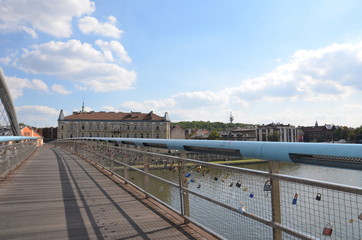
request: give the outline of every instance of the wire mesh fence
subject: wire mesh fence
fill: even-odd
[[[180,157],[151,152],[146,148],[139,150],[128,148],[112,146],[101,142],[73,141],[61,141],[61,145],[84,157],[96,162],[117,174],[127,182],[135,185],[147,194],[157,199],[176,211],[187,219],[200,225],[226,239],[362,239],[362,188],[341,185],[267,172],[217,164],[191,159],[184,158],[182,152]]]
[[[8,141],[1,141],[0,144],[0,178],[4,176],[21,162],[27,158],[36,148],[36,140],[24,140],[20,142]]]

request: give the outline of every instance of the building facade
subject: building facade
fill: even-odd
[[[225,131],[221,131],[220,134],[223,140],[227,140],[246,141],[256,141],[257,126],[249,126],[245,127],[239,127]]]
[[[301,128],[304,133],[304,141],[309,142],[330,142],[334,141],[334,133],[337,129],[337,127],[332,124],[326,124],[323,126],[319,126],[317,122],[316,121],[315,126],[311,126],[303,127]]]
[[[37,146],[42,146],[43,144],[43,136],[42,136],[37,132],[35,130],[28,126],[26,126],[22,128],[21,127],[20,132],[21,136],[30,137],[34,137],[38,138],[37,141]]]
[[[58,119],[58,131],[57,135],[58,139],[81,137],[106,137],[129,138],[155,138],[170,139],[170,121],[167,111],[163,117],[157,115],[152,112],[148,113],[132,112],[128,113],[120,112],[93,112],[95,111],[88,112],[73,112],[73,114],[65,117],[62,109]]]
[[[299,131],[296,127],[289,124],[287,125],[282,124],[278,123],[270,123],[272,124],[262,125],[257,127],[256,132],[257,141],[268,141],[289,142],[298,142],[299,137]]]
[[[44,142],[47,142],[52,140],[57,139],[57,127],[47,127],[43,128],[37,128],[36,130],[40,135],[44,137]]]
[[[186,139],[187,135],[187,130],[179,126],[172,126],[171,129],[171,137],[169,138],[174,139]]]

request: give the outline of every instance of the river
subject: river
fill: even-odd
[[[287,182],[281,183],[281,207],[282,221],[285,226],[292,228],[318,239],[359,239],[362,235],[362,221],[357,218],[362,208],[362,196],[341,193],[336,191]],[[195,171],[195,167],[188,167],[190,175],[188,189],[238,209],[240,201],[245,204],[247,212],[271,220],[271,205],[270,197],[262,189],[265,179],[251,175],[238,173],[231,171],[225,172],[219,169],[211,169],[206,177]],[[211,229],[220,234],[227,239],[272,239],[272,233],[271,228],[255,221],[199,198],[191,194],[189,198],[190,204],[189,208],[191,217]],[[362,187],[362,171],[355,170],[341,169],[308,165],[280,163],[280,174],[288,175],[357,187]],[[149,178],[148,191],[180,211],[180,195],[178,189],[156,179]],[[178,174],[172,171],[158,168],[149,171],[154,174],[178,184]],[[238,167],[267,171],[270,167],[267,163],[239,165]],[[129,175],[133,182],[143,188],[144,184],[143,176],[132,170]],[[334,231],[332,237],[323,236],[322,231],[325,225],[330,222],[334,223]],[[322,193],[322,201],[315,201],[317,191]],[[292,204],[293,197],[298,192],[299,198],[294,201],[298,204]],[[242,187],[236,187],[236,182],[242,179]],[[295,239],[288,235],[284,235],[284,239]]]

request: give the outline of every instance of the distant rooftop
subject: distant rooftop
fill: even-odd
[[[96,112],[92,111],[90,112],[73,112],[73,114],[68,116],[63,117],[63,118],[60,116],[59,120],[64,121],[70,120],[71,121],[81,120],[86,121],[86,120],[91,121],[102,121],[100,120],[107,121],[169,121],[168,115],[166,112],[164,117],[162,117],[153,113],[153,111],[149,112],[150,113],[132,112],[128,113],[122,112]]]

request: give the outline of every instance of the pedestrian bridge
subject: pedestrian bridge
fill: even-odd
[[[361,171],[362,145],[328,145],[272,144],[244,142],[188,141],[145,139],[85,138],[62,140],[46,147],[36,148],[34,139],[16,137],[3,140],[0,153],[0,216],[0,239],[362,239],[362,189],[360,181],[357,187],[279,174],[279,160],[318,165],[331,165],[337,168],[358,169],[353,171]],[[269,161],[269,170],[261,171],[213,163],[208,160],[221,155],[226,156],[256,156]]]

